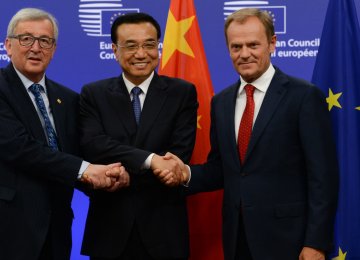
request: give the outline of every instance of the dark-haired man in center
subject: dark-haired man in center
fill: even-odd
[[[122,75],[85,85],[81,92],[81,146],[85,158],[93,162],[101,163],[119,161],[125,166],[130,175],[130,187],[111,193],[96,191],[90,194],[90,202],[81,254],[89,255],[92,260],[119,259],[147,259],[187,259],[189,255],[188,228],[185,199],[182,195],[182,187],[168,187],[160,182],[153,173],[153,169],[168,169],[179,175],[180,168],[176,160],[165,160],[160,156],[169,150],[186,162],[190,160],[195,140],[198,106],[195,86],[182,80],[158,75],[155,71],[159,61],[158,46],[161,32],[159,24],[149,15],[142,13],[135,13],[118,17],[114,22],[111,29],[112,48],[122,70]]]

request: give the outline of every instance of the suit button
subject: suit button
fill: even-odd
[[[244,172],[241,172],[241,177],[246,177],[248,174]]]

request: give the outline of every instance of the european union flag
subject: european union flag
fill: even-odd
[[[107,10],[101,10],[101,35],[104,36],[110,36],[111,32],[110,33],[112,24],[117,17],[121,15],[123,15],[129,13],[139,12],[139,9],[111,9]]]
[[[284,6],[263,6],[265,7],[260,7],[260,9],[268,12],[273,19],[274,25],[274,26],[276,29],[276,34],[286,33],[286,7]]]
[[[360,254],[360,30],[356,12],[356,7],[353,0],[329,0],[328,8],[323,29],[320,46],[313,74],[313,82],[325,92],[328,106],[333,118],[334,130],[337,141],[337,147],[340,166],[340,190],[337,217],[335,227],[335,248],[331,256],[333,260],[360,260]]]
[[[112,23],[117,17],[121,15],[121,14],[120,10],[101,10],[101,33],[104,37],[106,34],[106,36],[110,35],[111,27]]]

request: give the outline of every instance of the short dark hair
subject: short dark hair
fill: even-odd
[[[153,17],[148,14],[144,13],[129,13],[127,14],[118,16],[113,23],[111,29],[111,39],[114,44],[118,43],[117,42],[117,29],[120,25],[125,24],[129,24],[150,23],[156,28],[157,34],[157,39],[159,40],[161,36],[161,29],[159,24]]]

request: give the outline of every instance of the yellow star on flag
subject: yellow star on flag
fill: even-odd
[[[356,110],[360,110],[360,106],[355,108]]]
[[[202,116],[200,115],[198,115],[197,120],[197,127],[198,129],[202,129],[200,124],[200,120]]]
[[[177,50],[182,53],[190,56],[194,58],[194,54],[190,46],[186,40],[185,35],[190,28],[194,20],[195,16],[192,16],[179,21],[177,21],[170,10],[169,11],[168,20],[166,26],[166,30],[164,38],[162,58],[162,68],[164,68],[172,55]]]
[[[338,256],[337,256],[331,259],[334,260],[345,260],[346,258],[346,256],[347,252],[343,253],[340,247],[339,246]]]
[[[338,100],[342,94],[342,92],[336,94],[335,95],[329,87],[329,95],[326,99],[326,101],[328,104],[328,109],[330,111],[334,105],[336,107],[342,108]]]

